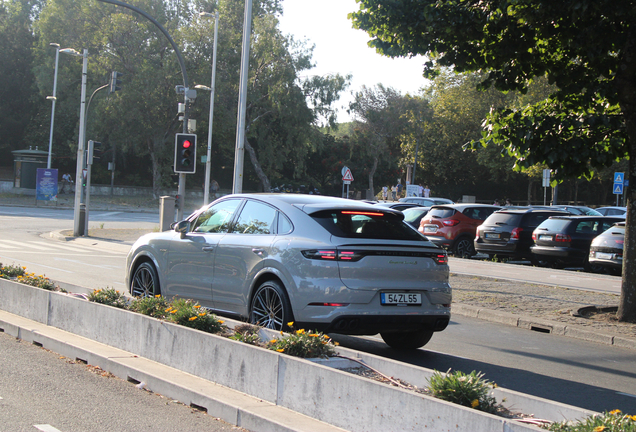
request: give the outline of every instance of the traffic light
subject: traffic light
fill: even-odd
[[[174,172],[179,173],[195,173],[196,169],[196,142],[197,136],[194,134],[189,134],[177,133],[175,139],[175,155]]]
[[[112,71],[111,74],[109,88],[109,93],[113,93],[116,91],[121,90],[120,83],[121,85],[121,81],[120,79],[123,75],[123,74],[116,71]]]
[[[100,159],[100,157],[102,150],[102,143],[100,142],[96,142],[92,140],[89,140],[88,143],[87,161],[87,165],[93,164],[94,159]]]

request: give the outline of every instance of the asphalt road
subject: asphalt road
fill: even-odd
[[[244,430],[160,395],[138,388],[133,384],[114,377],[103,376],[103,371],[88,367],[26,342],[21,341],[0,332],[0,430],[9,432],[31,432],[39,430],[45,432],[151,431],[156,432],[193,431],[235,431]]]

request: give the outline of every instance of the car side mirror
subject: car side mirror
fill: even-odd
[[[174,229],[175,231],[180,233],[182,239],[186,237],[186,235],[190,230],[190,222],[186,220],[181,220],[183,221],[178,222],[174,225]]]

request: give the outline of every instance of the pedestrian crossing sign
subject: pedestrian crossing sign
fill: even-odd
[[[614,185],[614,189],[613,194],[617,194],[619,195],[623,194],[623,184],[621,183],[615,183]]]

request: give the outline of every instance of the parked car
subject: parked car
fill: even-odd
[[[404,217],[404,221],[416,229],[418,229],[420,225],[421,219],[427,214],[431,207],[416,206],[418,207],[413,207],[402,210]]]
[[[455,256],[468,257],[475,255],[474,242],[476,228],[495,211],[502,208],[498,206],[483,204],[450,204],[432,206],[430,210],[420,223],[419,231],[426,236],[434,243],[444,248],[452,251]]]
[[[400,211],[402,211],[406,209],[416,207],[420,207],[420,204],[401,202],[380,202],[378,203],[374,203],[375,206],[377,206],[394,209]]]
[[[599,267],[614,273],[620,273],[622,269],[623,259],[623,254],[625,230],[625,222],[618,222],[610,228],[594,238],[591,244],[588,260],[590,265]]]
[[[506,258],[515,260],[522,259],[529,259],[536,265],[541,264],[533,258],[529,248],[534,244],[531,232],[550,216],[569,215],[566,211],[529,208],[508,209],[507,207],[493,213],[477,228],[474,243],[475,252],[488,254],[489,258]]]
[[[585,216],[552,216],[543,222],[534,230],[532,237],[535,243],[530,249],[535,259],[544,260],[557,269],[569,266],[581,266],[588,270],[599,270],[591,267],[588,258],[592,240],[598,235],[611,227],[614,223],[622,221],[621,217]]]
[[[219,314],[232,316],[276,330],[285,329],[291,321],[296,328],[354,335],[370,335],[379,333],[387,344],[396,349],[412,349],[425,345],[436,331],[444,330],[449,323],[451,292],[446,252],[407,225],[399,211],[345,199],[305,194],[242,194],[225,196],[198,210],[184,220],[174,224],[174,230],[143,235],[131,248],[126,261],[126,286],[134,297],[160,295],[192,299]]]
[[[406,197],[404,198],[400,198],[398,202],[413,203],[422,206],[429,207],[434,205],[455,204],[452,200],[444,198],[428,197]]]
[[[626,207],[606,206],[608,207],[604,207],[596,208],[595,210],[605,216],[615,216],[626,215],[627,210]]]
[[[559,205],[558,205],[554,206],[550,206],[551,209],[560,208],[574,215],[602,216],[602,214],[595,210],[591,208],[584,206]]]

